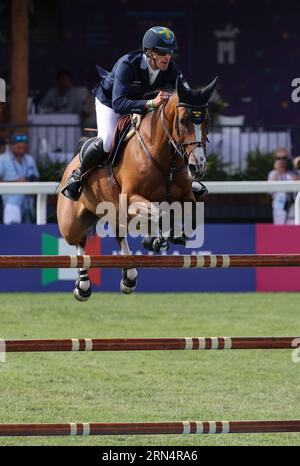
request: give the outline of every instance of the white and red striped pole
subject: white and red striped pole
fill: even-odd
[[[48,424],[36,423],[20,424],[22,423],[10,424],[0,424],[0,436],[43,436],[110,435],[132,435],[167,434],[218,434],[241,433],[247,434],[254,433],[300,432],[300,420],[243,420],[241,421],[194,421],[172,422],[144,422],[110,423],[106,422],[100,423],[66,423],[62,424],[56,423]]]
[[[165,338],[123,338],[99,339],[81,338],[59,339],[24,339],[18,340],[12,339],[0,340],[2,352],[29,352],[76,351],[137,351],[141,350],[145,351],[150,350],[240,350],[263,349],[291,349],[300,346],[300,336],[237,336],[235,337],[197,337]]]
[[[117,256],[113,256],[109,255],[105,256],[88,255],[80,256],[41,256],[37,255],[33,256],[0,256],[0,268],[132,268],[136,267],[145,268],[218,268],[241,267],[300,267],[300,254],[273,254],[223,255],[181,255],[159,256],[135,256],[131,255]]]

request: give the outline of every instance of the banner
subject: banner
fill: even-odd
[[[253,268],[230,268],[227,269],[139,269],[137,292],[188,292],[211,291],[215,292],[256,291],[300,291],[300,268],[257,269]],[[204,245],[199,249],[188,249],[172,244],[167,254],[244,254],[267,253],[300,253],[300,227],[294,226],[215,224],[207,224],[205,228]],[[0,255],[63,255],[76,254],[76,248],[70,246],[61,238],[57,225],[14,225],[8,226],[0,225],[1,242]],[[0,269],[0,291],[72,291],[77,274],[76,269]],[[94,291],[119,291],[119,287],[122,271],[118,269],[91,269],[89,273]],[[91,236],[88,241],[86,254],[119,254],[119,246],[114,238],[101,239],[97,236]],[[129,245],[133,254],[149,254],[141,245],[141,238],[129,239]]]

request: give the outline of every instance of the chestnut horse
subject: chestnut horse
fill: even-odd
[[[205,170],[206,164],[205,152],[208,127],[208,102],[216,85],[217,77],[206,87],[196,90],[192,89],[178,77],[176,91],[172,94],[165,105],[145,115],[139,128],[135,130],[135,134],[123,145],[121,156],[116,166],[112,167],[109,164],[93,170],[85,180],[82,195],[76,203],[59,193],[58,197],[57,214],[59,228],[62,235],[69,244],[76,246],[78,255],[84,255],[88,230],[96,224],[103,214],[96,208],[104,202],[113,204],[118,216],[120,212],[120,194],[127,200],[128,209],[125,214],[126,222],[135,215],[129,210],[131,205],[138,203],[150,210],[152,202],[191,202],[195,204],[195,197],[192,191],[192,181],[200,179]],[[74,292],[75,297],[81,301],[86,301],[91,294],[91,289],[87,269],[80,269]],[[123,293],[130,293],[135,289],[137,277],[137,269],[124,269],[120,286]],[[166,249],[167,238],[161,236],[157,238],[145,239],[144,245],[149,249],[159,252]],[[66,168],[61,181],[62,187],[65,183],[68,177],[79,165],[79,155],[76,155]],[[126,236],[120,234],[117,227],[116,236],[122,254],[130,254]]]

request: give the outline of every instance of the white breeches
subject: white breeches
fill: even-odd
[[[117,123],[121,115],[114,112],[114,110],[103,104],[96,98],[95,101],[97,122],[98,136],[102,138],[103,142],[103,147],[105,152],[110,152],[112,146],[114,131]]]
[[[4,206],[3,219],[3,223],[7,225],[14,223],[22,223],[22,213],[21,206],[12,204],[7,204]]]

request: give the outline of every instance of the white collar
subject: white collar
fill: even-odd
[[[160,71],[159,69],[155,70],[151,67],[147,58],[146,54],[143,54],[141,64],[141,68],[145,70],[146,69],[148,68],[149,74],[152,75],[158,75],[159,71]]]
[[[146,70],[148,66],[148,61],[146,56],[145,53],[143,53],[140,67],[141,69]]]

